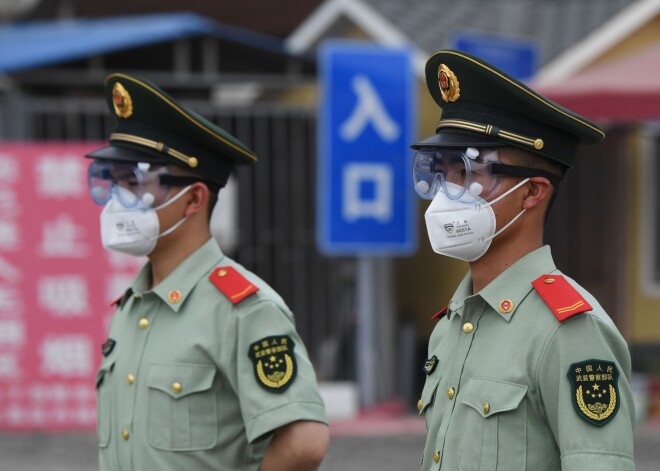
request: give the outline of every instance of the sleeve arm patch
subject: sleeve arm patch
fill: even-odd
[[[569,284],[563,276],[559,275],[543,275],[533,281],[532,285],[560,322],[563,322],[572,317],[578,314],[592,310],[592,306],[586,301],[574,287]]]
[[[212,283],[234,304],[238,303],[249,296],[259,291],[259,288],[253,284],[232,267],[221,267],[214,269],[209,278]]]
[[[567,373],[571,386],[571,393],[573,406],[578,416],[590,424],[597,426],[602,426],[612,420],[618,411],[620,403],[618,381],[619,374],[617,366],[614,362],[596,359],[571,364]]]
[[[255,378],[258,384],[267,391],[276,393],[280,393],[288,389],[294,381],[297,373],[297,367],[296,358],[294,352],[295,344],[289,335],[281,335],[267,337],[251,344],[249,348],[248,355],[253,364]]]

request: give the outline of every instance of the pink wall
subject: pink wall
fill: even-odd
[[[109,254],[100,244],[99,223],[100,208],[90,200],[87,189],[86,172],[89,161],[83,158],[84,154],[103,143],[0,143],[0,431],[36,430],[53,431],[94,429],[96,420],[95,376],[101,357],[101,345],[105,340],[108,322],[113,310],[110,305],[127,287],[143,260]]]

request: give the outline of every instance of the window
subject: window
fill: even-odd
[[[647,129],[642,150],[642,172],[643,178],[642,209],[642,221],[643,238],[641,246],[642,273],[643,285],[646,294],[655,297],[660,297],[660,124]]]

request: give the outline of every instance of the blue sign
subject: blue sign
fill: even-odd
[[[538,53],[537,47],[534,43],[525,41],[492,36],[469,34],[457,34],[453,41],[453,48],[472,54],[486,61],[519,80],[526,80],[532,78],[537,69]]]
[[[415,81],[412,68],[411,52],[407,49],[386,48],[369,44],[331,42],[321,47],[320,58],[322,89],[318,130],[319,144],[317,214],[317,238],[320,251],[330,255],[382,255],[407,254],[416,250],[416,207],[412,181],[412,160],[410,146],[412,142],[415,117]]]

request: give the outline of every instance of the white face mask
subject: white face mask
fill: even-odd
[[[434,197],[425,214],[425,218],[429,239],[433,250],[439,254],[470,262],[475,261],[485,254],[489,247],[493,238],[500,234],[520,217],[524,213],[525,209],[520,212],[506,225],[496,232],[496,218],[491,206],[517,189],[527,182],[527,178],[491,202],[487,202],[479,196],[474,196],[467,190],[458,200],[451,200],[441,189]],[[457,191],[461,188],[451,183],[445,184],[452,187],[450,191]]]
[[[172,203],[185,194],[192,186],[187,186],[171,199],[156,208],[134,208],[128,209],[122,206],[113,196],[103,209],[100,219],[102,244],[107,249],[135,256],[142,256],[150,254],[154,249],[159,238],[169,234],[179,227],[187,218],[186,216],[166,231],[160,234],[159,220],[156,212]],[[118,187],[117,191],[129,191]]]

